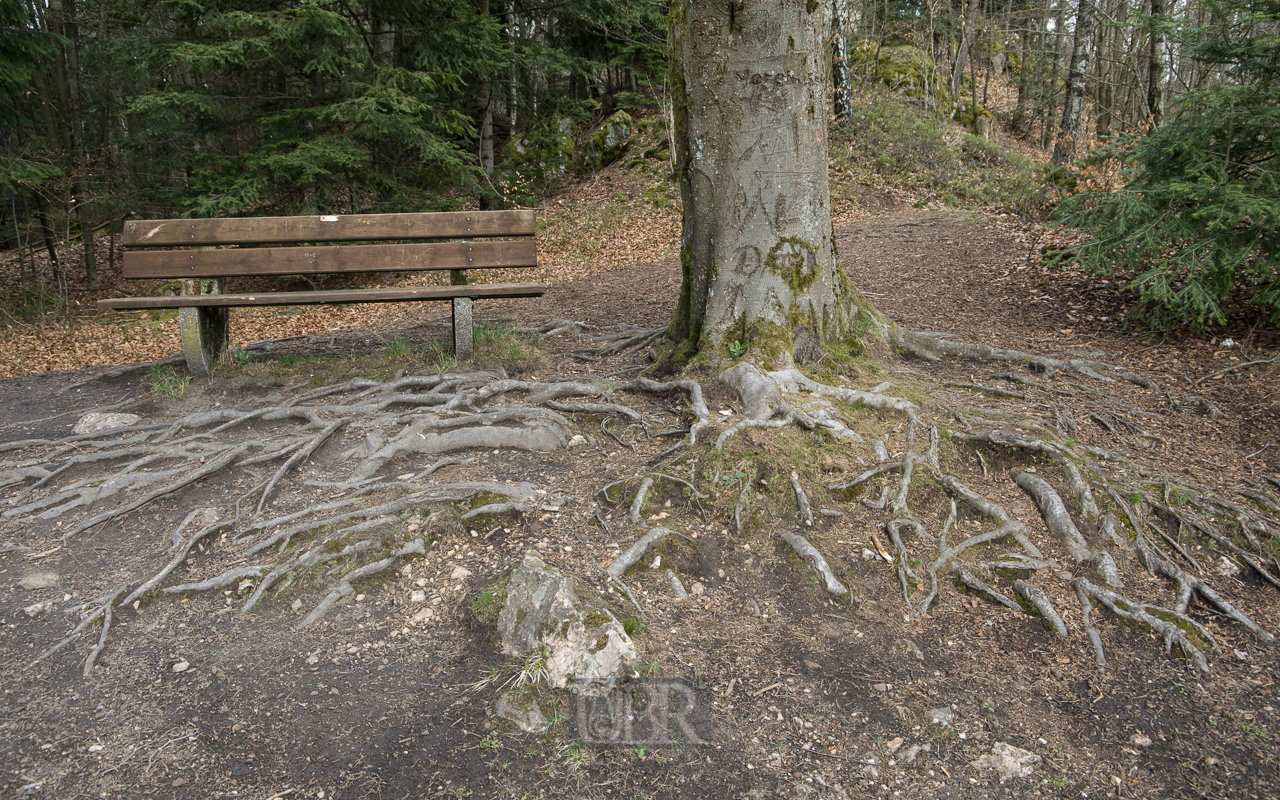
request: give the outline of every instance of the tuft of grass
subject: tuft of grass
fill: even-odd
[[[482,321],[477,324],[475,330],[474,347],[477,359],[483,362],[495,360],[515,362],[532,360],[538,356],[541,342],[537,337],[522,337],[515,332],[511,325],[503,321]]]
[[[189,374],[180,374],[171,367],[166,366],[162,367],[157,365],[152,367],[150,374],[150,387],[151,391],[175,400],[180,400],[184,398],[192,379]]]
[[[644,621],[636,616],[627,616],[622,619],[621,623],[625,632],[630,636],[636,636],[643,632],[644,628]]]
[[[393,363],[398,363],[408,360],[412,354],[412,348],[407,337],[402,335],[394,338],[384,344],[382,355],[385,361]]]

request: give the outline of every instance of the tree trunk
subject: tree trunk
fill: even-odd
[[[66,77],[68,93],[67,116],[71,135],[75,173],[74,184],[75,188],[74,207],[84,244],[83,259],[87,287],[94,290],[98,286],[92,215],[90,209],[89,162],[85,140],[80,85],[78,19],[76,0],[64,0],[64,18],[63,33],[66,38]]]
[[[976,0],[970,0],[963,19],[962,40],[956,53],[950,89],[952,97],[958,97],[967,65],[971,45],[976,12]]]
[[[1030,42],[1032,35],[1032,29],[1030,23],[1022,34],[1020,45],[1021,45],[1016,107],[1012,119],[1012,130],[1017,135],[1023,135],[1026,131],[1026,124],[1027,106],[1031,88],[1030,78],[1034,71],[1032,66]]]
[[[1055,164],[1061,165],[1073,160],[1075,154],[1077,133],[1079,131],[1091,49],[1096,8],[1091,0],[1080,0],[1077,12],[1075,35],[1066,87],[1062,118],[1054,149],[1053,160]]]
[[[517,33],[516,29],[517,19],[514,0],[509,0],[508,7],[506,25],[510,55],[508,83],[508,114],[509,136],[513,138],[516,134],[518,113],[517,72],[516,49]]]
[[[850,80],[847,33],[849,20],[848,11],[848,0],[834,0],[832,7],[832,69],[834,104],[834,115],[838,123],[845,123],[852,108],[852,88]]]
[[[1159,127],[1162,116],[1164,69],[1164,56],[1163,51],[1165,38],[1161,27],[1165,11],[1164,0],[1151,0],[1150,7],[1152,27],[1149,44],[1148,61],[1147,109],[1150,115],[1153,127]]]
[[[656,370],[678,368],[699,352],[712,363],[743,354],[766,367],[788,362],[797,345],[812,346],[848,337],[855,293],[836,260],[830,212],[826,113],[828,5],[816,2],[729,4],[709,0],[673,0],[670,15],[676,168],[683,200],[682,285],[677,311],[668,331],[670,345],[661,353]]]

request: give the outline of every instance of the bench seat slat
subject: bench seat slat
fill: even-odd
[[[99,300],[97,304],[101,309],[130,310],[193,307],[242,307],[274,305],[280,306],[346,303],[399,302],[422,300],[438,300],[461,297],[480,298],[517,298],[542,296],[546,288],[537,284],[482,285],[403,287],[396,288],[269,293],[117,298]]]
[[[152,220],[128,220],[124,225],[123,242],[126,247],[190,246],[200,245],[392,240],[405,239],[533,236],[536,230],[533,210],[507,210],[425,213],[342,215],[325,216]]]
[[[531,240],[518,241],[499,241],[299,247],[247,248],[204,250],[127,251],[124,255],[122,275],[132,279],[159,279],[237,276],[253,276],[491,268],[519,268],[537,266],[536,243]]]

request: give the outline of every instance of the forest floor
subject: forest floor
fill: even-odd
[[[874,514],[849,496],[827,489],[873,462],[868,447],[813,445],[815,433],[744,431],[718,456],[709,445],[664,456],[671,441],[619,421],[606,430],[575,422],[590,445],[550,452],[482,451],[441,471],[451,481],[528,482],[567,503],[477,531],[456,523],[429,531],[427,554],[359,587],[316,625],[296,632],[293,625],[327,592],[319,578],[240,614],[244,588],[144,598],[139,608],[121,606],[90,678],[80,673],[100,626],[28,670],[31,660],[70,632],[81,603],[147,577],[164,561],[173,529],[188,511],[205,506],[221,509],[258,479],[229,474],[201,482],[63,541],[64,521],[0,520],[0,562],[0,785],[9,796],[322,798],[533,797],[1269,798],[1280,794],[1280,713],[1276,708],[1277,649],[1198,605],[1190,613],[1218,639],[1206,674],[1145,630],[1106,616],[1099,626],[1109,665],[1100,674],[1075,609],[1063,609],[1070,636],[1055,638],[1042,622],[947,587],[928,615],[903,603],[896,574],[881,554]],[[935,401],[934,423],[957,426],[936,408],[997,410],[1048,420],[1074,419],[1073,441],[1118,453],[1140,468],[1155,493],[1163,483],[1226,497],[1280,474],[1280,377],[1274,361],[1280,342],[1274,330],[1224,331],[1217,338],[1135,335],[1119,326],[1128,299],[1109,281],[1039,264],[1040,232],[998,216],[912,207],[890,192],[848,186],[847,212],[836,228],[844,269],[887,315],[909,328],[1039,353],[1094,358],[1157,381],[1159,390],[1074,375],[1010,384],[1010,365],[863,358],[841,371],[851,387],[891,382],[917,402]],[[633,612],[599,570],[640,531],[598,493],[612,481],[653,472],[681,474],[712,496],[698,507],[677,486],[660,494],[652,517],[689,535],[689,544],[662,550],[665,563],[702,592],[677,601],[659,569],[639,568],[627,575],[647,618],[636,638],[648,684],[691,686],[695,704],[661,736],[620,741],[593,728],[591,703],[544,692],[551,731],[524,735],[492,715],[495,690],[474,685],[490,667],[501,666],[482,594],[531,550],[599,592],[619,617]],[[201,411],[258,409],[349,379],[428,370],[431,345],[447,331],[441,308],[421,303],[410,315],[347,330],[315,330],[264,345],[176,398],[155,390],[149,373],[93,368],[22,375],[0,381],[0,444],[65,437],[81,413],[122,403],[151,424]],[[555,283],[542,299],[486,303],[477,313],[521,326],[568,318],[592,326],[584,335],[549,337],[527,351],[490,354],[513,378],[584,381],[635,375],[645,354],[588,355],[589,335],[619,324],[656,328],[670,320],[680,280],[679,262],[659,248],[614,269]],[[1280,632],[1280,591],[1220,560],[1211,543],[1175,528],[1171,533],[1223,595],[1270,632]],[[786,470],[799,472],[815,506],[840,512],[802,528],[853,591],[853,604],[832,602],[776,537],[781,528],[798,526]],[[271,515],[314,506],[352,469],[350,450],[377,431],[353,426],[319,449],[277,495]],[[1034,507],[1001,472],[1002,455],[948,445],[943,448],[945,467],[1042,533]],[[208,578],[237,563],[226,536],[185,559],[170,582]],[[629,394],[653,432],[688,424],[681,398]],[[999,742],[1039,755],[1027,774],[1003,780],[979,762]],[[902,453],[904,425],[890,413],[867,411],[852,427]],[[742,413],[732,392],[703,374],[710,412],[729,420]],[[764,521],[732,534],[734,503],[750,491]],[[1128,560],[1120,568],[1132,592],[1155,593],[1162,587]],[[30,444],[0,454],[51,464],[53,445]],[[420,470],[432,457],[398,460],[389,474]],[[431,527],[424,510],[402,519],[407,532]],[[393,358],[387,344],[404,339],[411,355]],[[942,502],[925,490],[918,505]]]

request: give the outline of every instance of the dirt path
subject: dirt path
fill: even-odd
[[[170,532],[190,509],[224,505],[254,481],[241,475],[200,484],[61,544],[59,520],[33,524],[0,518],[0,544],[31,548],[0,554],[0,674],[3,684],[0,786],[16,797],[526,797],[1274,797],[1280,789],[1275,649],[1199,607],[1193,614],[1221,643],[1205,676],[1146,632],[1109,619],[1100,627],[1110,666],[1100,678],[1074,606],[1063,606],[1072,637],[1058,640],[1038,621],[948,587],[931,614],[907,614],[897,576],[874,551],[877,514],[821,486],[861,470],[856,449],[812,448],[798,432],[743,434],[720,462],[710,453],[668,467],[692,475],[719,463],[705,519],[678,491],[659,509],[700,544],[666,550],[663,563],[706,589],[688,602],[674,599],[657,569],[629,576],[648,617],[638,642],[648,683],[679,682],[698,697],[680,734],[619,744],[592,722],[602,709],[565,698],[544,709],[555,723],[548,735],[520,736],[492,717],[492,692],[470,688],[485,668],[501,663],[474,599],[531,548],[601,591],[619,614],[629,613],[598,568],[636,535],[616,510],[601,529],[595,492],[606,482],[651,469],[670,442],[615,423],[625,447],[592,428],[592,447],[537,455],[484,451],[448,471],[446,480],[525,481],[572,498],[565,509],[474,532],[461,525],[431,530],[424,509],[400,520],[407,532],[429,529],[429,554],[360,589],[317,625],[295,634],[292,626],[329,589],[321,575],[242,615],[239,590],[157,596],[120,611],[92,678],[80,678],[79,665],[97,639],[97,628],[29,671],[25,665],[70,630],[75,606],[147,575],[167,557]],[[1046,283],[1016,225],[927,210],[841,226],[836,233],[847,270],[887,314],[909,327],[1044,353],[1086,353],[1156,378],[1161,391],[1073,376],[1055,381],[1058,395],[1000,381],[1010,366],[906,361],[850,379],[860,387],[886,380],[926,388],[953,408],[988,407],[1015,414],[1075,420],[1078,443],[1116,452],[1157,476],[1225,492],[1265,473],[1277,478],[1277,374],[1244,370],[1192,385],[1219,368],[1275,353],[1276,341],[1242,330],[1232,350],[1196,341],[1152,342],[1117,330],[1115,293],[1084,275]],[[316,374],[339,378],[350,354],[375,357],[382,343],[401,333],[418,343],[439,332],[439,314],[413,324],[277,344],[261,354],[270,364],[194,387],[181,402],[150,394],[128,409],[150,421],[292,397]],[[505,303],[481,311],[531,323],[553,318],[657,327],[671,317],[680,268],[670,260],[557,286],[542,299]],[[64,390],[92,372],[0,381],[0,444],[64,434],[84,409],[115,404],[137,385],[128,374]],[[806,531],[855,589],[854,605],[832,603],[767,522],[793,513],[787,481],[770,470],[799,453],[814,460],[797,464],[817,506],[841,509]],[[279,496],[273,514],[322,503],[354,463],[341,456],[373,431],[364,427],[334,437]],[[635,356],[585,360],[573,356],[585,343],[558,336],[517,377],[580,380],[635,373]],[[989,453],[993,478],[968,450],[950,449],[952,470],[1034,526],[1035,507],[1002,476],[1003,456]],[[1280,631],[1280,595],[1249,572],[1205,576],[1267,630]],[[1029,775],[1004,781],[972,764],[1000,741],[1041,756]],[[235,563],[236,549],[224,538],[185,559],[181,580],[207,577]],[[730,535],[737,489],[750,485],[768,525]],[[682,424],[676,398],[632,396],[626,399],[668,429]],[[899,450],[904,425],[892,415],[869,413],[858,421]],[[1166,587],[1126,561],[1125,585],[1153,598]],[[1031,399],[983,397],[957,383],[1021,390]],[[730,393],[706,379],[712,413],[733,410]],[[945,517],[943,495],[925,489],[913,503]],[[1213,565],[1217,556],[1188,537],[1190,553]],[[1191,397],[1204,397],[1226,414],[1212,420]],[[18,584],[46,572],[44,589]]]

